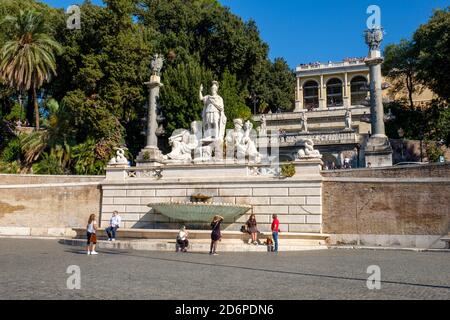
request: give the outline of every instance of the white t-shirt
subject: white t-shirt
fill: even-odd
[[[113,215],[110,219],[110,225],[114,226],[112,227],[120,226],[121,221],[121,217],[118,215],[114,216]]]
[[[182,241],[186,240],[187,234],[188,233],[184,231],[180,231],[178,237],[181,241]]]
[[[96,225],[96,221],[92,221],[89,225],[88,223],[87,230],[87,232],[91,233],[95,233],[95,230],[94,225]]]

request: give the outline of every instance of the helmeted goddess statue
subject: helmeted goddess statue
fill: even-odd
[[[200,86],[199,96],[204,105],[204,108],[202,114],[204,134],[205,138],[210,138],[214,140],[218,140],[223,141],[225,133],[225,130],[227,119],[224,112],[224,102],[221,96],[218,95],[219,84],[217,81],[213,81],[211,88],[211,95],[203,96],[203,85]]]

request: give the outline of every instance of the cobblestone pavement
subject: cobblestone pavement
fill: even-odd
[[[326,250],[289,253],[224,253],[218,256],[211,256],[207,254],[130,251],[112,251],[102,250],[98,256],[87,256],[80,248],[61,245],[55,240],[34,240],[0,239],[0,299],[226,299],[290,299],[450,299],[450,254],[445,252],[427,252],[352,250]],[[369,265],[378,265],[381,269],[381,290],[369,290],[365,284],[369,276],[366,272]],[[66,285],[69,275],[66,271],[69,265],[78,265],[81,271],[81,290],[69,290]],[[179,288],[189,288],[181,296]]]

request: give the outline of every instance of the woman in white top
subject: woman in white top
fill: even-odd
[[[180,230],[178,235],[177,238],[177,244],[180,248],[182,252],[187,252],[187,247],[189,243],[188,238],[187,240],[188,234],[184,225]]]
[[[95,255],[99,254],[95,251],[95,248],[97,240],[96,233],[97,227],[96,218],[95,214],[91,214],[88,221],[87,228],[87,254],[90,255]]]

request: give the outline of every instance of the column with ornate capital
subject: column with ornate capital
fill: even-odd
[[[145,83],[149,89],[149,96],[147,120],[146,141],[146,146],[142,149],[137,158],[137,166],[150,165],[158,165],[163,160],[162,153],[158,147],[158,142],[156,134],[156,131],[158,127],[157,118],[157,112],[156,112],[159,96],[160,89],[163,85],[160,80],[160,74],[164,60],[160,55],[156,54],[151,63],[152,70],[152,74],[150,78],[150,81]]]
[[[366,146],[365,151],[366,166],[378,167],[392,166],[392,149],[388,138],[385,133],[384,118],[384,112],[382,98],[382,82],[381,65],[383,62],[380,49],[381,43],[383,39],[383,30],[380,28],[373,28],[365,31],[365,37],[366,43],[369,47],[369,56],[365,59],[365,63],[369,66],[370,78],[370,97],[371,119],[371,126],[372,134]]]

